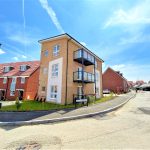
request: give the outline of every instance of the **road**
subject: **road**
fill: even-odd
[[[136,94],[135,98],[130,100],[125,106],[114,112],[101,116],[100,115],[89,118],[84,119],[65,122],[54,124],[39,125],[16,127],[6,127],[0,128],[0,149],[15,149],[25,147],[29,149],[33,147],[36,149],[59,149],[63,150],[68,149],[92,149],[90,150],[99,149],[150,149],[150,92],[141,92]]]

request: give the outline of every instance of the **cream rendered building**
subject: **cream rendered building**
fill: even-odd
[[[96,97],[102,97],[102,66],[103,60],[101,59],[72,37],[68,34],[65,33],[60,35],[45,39],[38,41],[41,45],[41,61],[40,68],[39,85],[38,96],[41,98],[46,98],[46,101],[51,102],[66,104],[72,103],[74,98],[81,99],[83,96],[91,94],[92,95],[96,95]]]

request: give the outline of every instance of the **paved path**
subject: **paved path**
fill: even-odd
[[[2,106],[7,106],[16,104],[15,103],[15,101],[0,101],[1,104],[2,102]]]
[[[75,120],[53,124],[38,125],[15,127],[5,126],[7,127],[0,128],[0,149],[10,149],[14,150],[22,146],[31,144],[35,144],[41,147],[41,150],[77,150],[75,149],[82,150],[97,150],[114,149],[137,150],[137,149],[144,150],[150,150],[150,92],[144,92],[142,93],[138,93],[136,97],[128,102],[128,103],[118,110],[104,115],[98,115],[93,117],[77,120]]]
[[[105,102],[97,104],[92,105],[88,107],[84,107],[76,109],[68,109],[56,111],[45,111],[27,112],[0,112],[0,122],[6,122],[21,121],[38,120],[52,119],[57,118],[67,117],[81,115],[90,113],[94,113],[99,111],[103,111],[104,110],[109,109],[118,105],[124,102],[128,99],[134,95],[134,92],[131,92],[127,94],[124,94],[112,100]]]

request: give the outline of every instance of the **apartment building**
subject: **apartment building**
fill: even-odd
[[[102,97],[102,66],[103,60],[97,56],[84,46],[68,34],[66,33],[60,35],[45,39],[38,41],[41,45],[41,55],[40,68],[39,85],[38,94],[39,98],[45,98],[49,102],[59,103],[63,104],[67,104],[72,103],[75,97],[80,99],[84,96],[89,95],[93,95],[97,97]]]
[[[31,99],[29,100],[35,99],[35,95],[36,96],[38,91],[39,77],[39,61],[29,61],[27,62],[22,62],[8,63],[0,64],[0,100],[14,100],[18,97],[20,100],[27,99]]]
[[[119,93],[117,94],[128,92],[129,88],[129,85],[127,79],[124,78],[122,73],[119,72],[121,71],[116,71],[109,67],[110,68],[107,68],[105,72],[103,74],[103,90],[106,90],[107,89],[115,93]]]

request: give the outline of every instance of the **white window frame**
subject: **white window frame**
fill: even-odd
[[[27,65],[21,65],[20,67],[20,71],[22,71],[22,72],[27,70]]]
[[[7,82],[7,77],[4,77],[3,82],[3,84],[6,84]]]
[[[25,77],[21,77],[21,84],[24,84],[25,82]]]
[[[52,77],[58,77],[58,75],[59,65],[57,64],[53,64],[52,67]]]
[[[49,51],[47,50],[44,51],[44,56],[48,57],[47,56],[49,55]]]
[[[50,98],[53,99],[57,99],[58,95],[58,86],[56,85],[52,85],[50,89]]]
[[[60,45],[56,44],[58,45],[54,45],[53,48],[53,56],[58,56],[59,55]]]
[[[10,66],[5,66],[4,68],[4,72],[9,72],[10,70]]]

